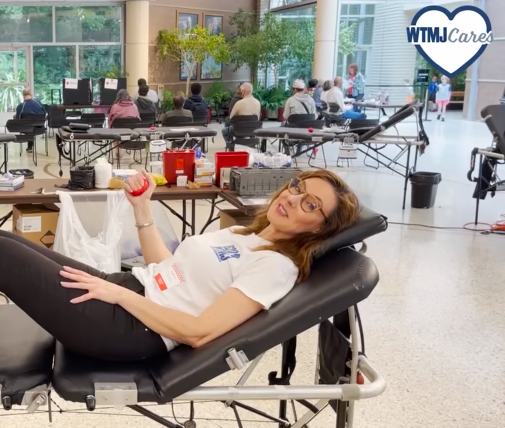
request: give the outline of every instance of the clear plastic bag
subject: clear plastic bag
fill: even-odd
[[[81,218],[85,218],[95,226],[95,230],[99,223],[99,217],[96,210],[85,202],[92,202],[93,206],[97,201],[83,201],[84,194],[71,194],[64,192],[57,192],[60,199],[60,210],[54,246],[55,251],[94,268],[107,273],[119,272],[121,270],[120,243],[122,232],[122,224],[117,220],[121,216],[121,212],[127,208],[127,201],[122,193],[107,192],[101,195],[102,201],[98,201],[104,208],[101,231],[94,236],[83,225]],[[88,212],[78,214],[76,205],[81,207],[86,206]],[[74,203],[73,196],[79,201],[78,205]]]
[[[54,250],[69,257],[106,273],[112,273],[121,271],[121,261],[142,255],[132,207],[122,191],[104,191],[100,192],[71,193],[58,192],[60,199],[60,212],[54,246]],[[170,223],[165,210],[160,204],[152,202],[153,217],[164,242],[169,250],[173,252],[179,244],[177,237]]]

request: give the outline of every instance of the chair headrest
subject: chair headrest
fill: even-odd
[[[326,240],[321,248],[318,252],[316,257],[319,257],[331,250],[336,250],[351,246],[375,235],[384,232],[388,226],[386,217],[377,213],[372,210],[362,206],[357,222],[353,225],[334,236]]]

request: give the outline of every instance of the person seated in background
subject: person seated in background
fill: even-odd
[[[173,110],[166,112],[163,116],[161,120],[162,122],[166,119],[170,117],[189,117],[193,120],[193,115],[191,111],[184,108],[183,107],[185,103],[185,96],[181,93],[179,93],[173,97],[173,106],[174,106]]]
[[[318,80],[317,79],[313,79],[309,84],[309,86],[311,82],[317,82],[315,87],[313,91],[313,98],[316,105],[316,108],[319,112],[323,110],[323,104],[321,98],[321,96],[323,92],[323,83],[324,83],[322,79]]]
[[[294,114],[310,114],[316,117],[316,106],[314,100],[311,96],[306,93],[306,88],[305,83],[302,79],[298,79],[293,82],[292,89],[293,87],[293,95],[286,102],[284,109],[284,119],[287,121],[289,117]]]
[[[321,100],[326,103],[329,112],[331,105],[329,104],[336,104],[339,108],[338,112],[333,111],[332,113],[336,113],[340,112],[344,110],[344,100],[343,93],[339,89],[337,85],[342,82],[340,78],[336,77],[332,83],[330,80],[325,81],[323,85],[324,91],[321,96]]]
[[[192,112],[203,112],[201,111],[207,112],[208,108],[208,105],[204,98],[201,96],[202,86],[198,83],[193,83],[190,88],[191,92],[191,96],[188,97],[185,101],[183,108],[191,111]]]
[[[230,102],[229,107],[229,112],[231,113],[235,104],[243,98],[242,95],[242,90],[241,88],[242,84],[240,84],[237,88],[234,96]]]
[[[46,114],[45,110],[41,103],[34,99],[33,98],[31,90],[29,88],[25,88],[22,93],[23,95],[24,101],[17,106],[16,110],[15,119],[22,119],[23,115],[34,114]],[[34,140],[28,142],[27,153],[32,153],[34,146]]]
[[[108,121],[108,125],[111,129],[115,120],[121,118],[125,118],[138,119],[140,122],[140,115],[137,106],[132,98],[126,89],[122,89],[118,91],[116,99],[109,112]],[[115,155],[118,159],[121,157],[120,142],[117,141],[113,143],[113,147],[115,150]]]
[[[352,105],[346,105],[344,101],[344,97],[342,89],[342,78],[337,76],[334,80],[332,87],[327,91],[323,93],[323,100],[328,104],[333,103],[338,105],[340,110],[336,113],[347,119],[358,119],[366,117],[362,113],[358,111],[354,111]],[[327,81],[328,85],[332,85],[330,81]]]
[[[259,121],[261,117],[261,105],[259,101],[253,96],[253,86],[247,82],[242,84],[240,88],[241,92],[242,99],[236,102],[228,118],[222,131],[223,137],[227,142],[233,128],[229,121],[236,116],[256,116]]]
[[[147,85],[141,85],[138,90],[138,97],[134,102],[138,109],[140,114],[145,113],[151,113],[156,115],[157,111],[157,108],[155,104],[148,96],[149,88]]]
[[[142,78],[138,79],[138,84],[139,90],[141,86],[147,86],[148,88],[148,92],[146,96],[149,100],[151,100],[157,107],[159,102],[159,98],[156,92],[148,87],[146,80],[146,79]],[[134,101],[138,98],[139,94],[135,94],[133,97]]]
[[[118,91],[116,99],[109,112],[108,121],[110,129],[111,128],[115,119],[120,118],[136,118],[140,120],[139,112],[137,106],[132,98],[126,89],[122,89]]]

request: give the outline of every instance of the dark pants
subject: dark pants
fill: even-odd
[[[36,322],[62,344],[76,353],[95,358],[113,361],[138,361],[168,352],[161,336],[146,328],[143,324],[120,306],[93,300],[78,304],[71,304],[70,300],[83,294],[82,290],[68,289],[61,286],[60,281],[69,281],[58,274],[64,265],[75,268],[127,288],[139,294],[144,295],[144,286],[130,273],[122,273],[106,274],[13,234],[0,230],[0,290]]]
[[[32,140],[30,141],[28,141],[27,146],[27,148],[33,150],[34,146],[34,141]]]
[[[228,124],[229,125],[225,125],[222,130],[222,134],[225,141],[227,143],[233,130],[233,126]]]

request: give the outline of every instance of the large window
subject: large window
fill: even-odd
[[[340,32],[341,37],[346,37],[354,44],[354,48],[353,52],[343,52],[339,51],[337,62],[337,76],[346,76],[348,72],[348,66],[353,63],[357,63],[361,73],[366,77],[372,47],[374,24],[375,4],[343,4],[341,7]]]
[[[294,25],[296,25],[299,33],[301,43],[297,48],[304,53],[297,59],[293,58],[285,60],[279,66],[277,75],[278,81],[275,81],[275,74],[271,70],[267,76],[267,85],[279,85],[288,88],[295,79],[303,79],[308,82],[312,77],[315,31],[315,19],[316,7],[310,7],[280,12],[279,15],[283,20],[287,20]]]
[[[17,106],[22,100],[22,92],[25,85],[26,87],[27,69],[27,49],[18,49],[8,48],[4,50],[0,48],[0,113],[13,112]]]
[[[56,42],[120,42],[121,18],[121,6],[111,6],[97,7],[91,6],[89,7],[56,7]]]
[[[0,43],[10,43],[53,42],[52,25],[52,6],[0,6]]]
[[[46,104],[56,104],[60,102],[62,94],[61,95],[62,81],[64,78],[76,76],[76,46],[33,46],[33,53],[34,81],[34,94],[37,99]]]
[[[6,48],[0,49],[0,104],[4,105],[3,110],[12,108],[24,86],[33,86],[35,96],[43,102],[48,104],[61,102],[62,78],[92,78],[98,82],[99,77],[118,77],[122,76],[122,34],[123,26],[122,17],[123,13],[121,5],[101,6],[88,6],[84,5],[70,6],[0,6],[0,44],[8,44]],[[18,43],[17,51],[8,47],[13,43]],[[31,62],[29,55],[30,51],[34,54]],[[28,73],[26,64],[30,65]]]

